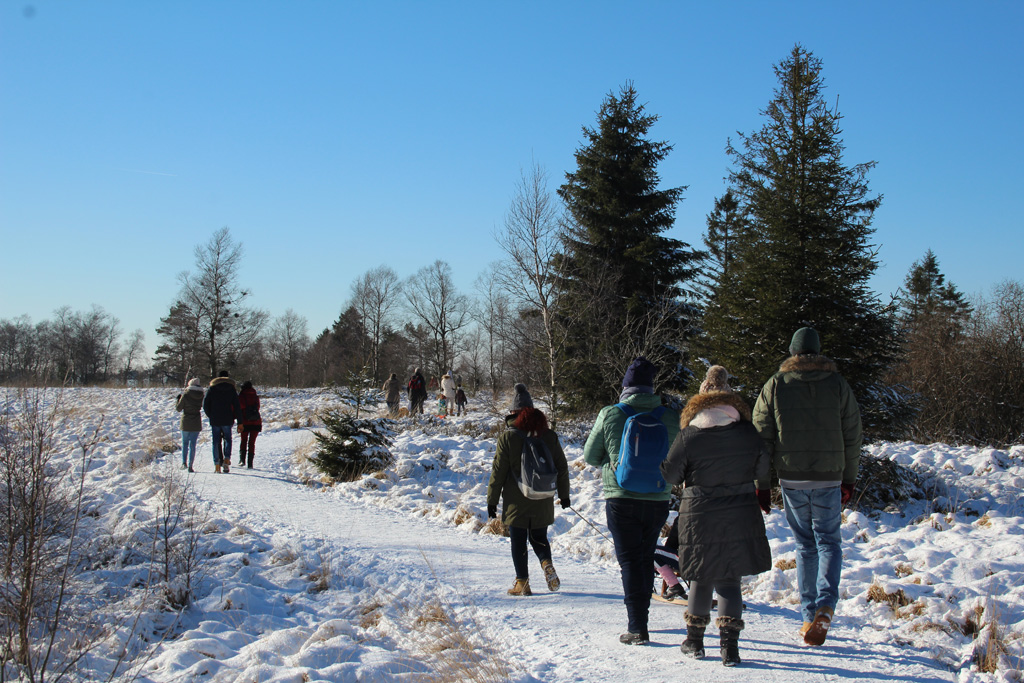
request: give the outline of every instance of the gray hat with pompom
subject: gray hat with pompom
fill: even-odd
[[[514,387],[515,394],[512,400],[511,409],[514,412],[528,407],[533,409],[534,405],[532,399],[525,385],[521,383],[516,383]]]

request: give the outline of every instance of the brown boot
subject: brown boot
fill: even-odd
[[[827,607],[822,607],[817,610],[813,621],[804,635],[804,641],[807,645],[818,646],[822,645],[825,641],[827,634],[834,612],[833,608]]]
[[[220,464],[216,464],[215,467],[215,473],[221,473],[222,471],[222,467]]]
[[[547,585],[550,591],[557,591],[560,586],[560,580],[552,564],[551,560],[545,560],[541,562]]]
[[[508,595],[521,596],[531,596],[532,594],[529,583],[529,579],[522,579],[516,578],[515,582],[512,588],[508,590]]]

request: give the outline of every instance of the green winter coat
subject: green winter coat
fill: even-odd
[[[501,520],[508,526],[531,529],[545,528],[554,522],[554,498],[535,500],[526,498],[520,490],[513,472],[519,472],[522,465],[521,457],[523,445],[522,437],[510,430],[515,427],[529,433],[528,424],[516,424],[518,415],[508,415],[506,419],[507,430],[498,437],[487,494],[487,506],[497,506],[502,501]],[[569,502],[570,486],[567,462],[557,435],[553,430],[540,430],[540,435],[553,456],[557,472],[557,499]]]
[[[782,364],[779,370],[763,387],[753,409],[753,423],[772,458],[772,463],[780,479],[824,481],[839,481],[852,485],[857,478],[862,441],[862,433],[859,407],[847,382],[838,372],[834,362],[822,355],[792,356]],[[769,481],[757,480],[758,489],[769,489]]]
[[[622,434],[627,416],[612,404],[601,409],[584,447],[584,458],[587,464],[597,467],[601,467],[604,499],[619,498],[630,498],[644,500],[669,500],[671,496],[671,485],[667,483],[663,491],[656,493],[638,493],[625,490],[618,485],[615,473],[618,465]],[[639,412],[648,412],[662,405],[661,395],[656,394],[634,394],[621,401]],[[679,431],[680,412],[668,407],[662,415],[662,420],[668,431],[668,443],[673,443]]]
[[[198,386],[190,386],[178,396],[176,404],[176,410],[182,413],[180,424],[181,431],[197,432],[202,431],[201,413],[204,397],[204,391],[202,387]]]

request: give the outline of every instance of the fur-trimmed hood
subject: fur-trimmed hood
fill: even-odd
[[[229,377],[219,377],[212,379],[209,385],[211,388],[217,385],[227,383],[231,384],[237,391],[237,385],[234,379]]]
[[[784,361],[780,366],[779,372],[802,372],[815,371],[838,372],[838,369],[834,361],[824,355],[816,354],[803,354],[805,355],[792,356]]]
[[[690,399],[681,414],[680,421],[680,429],[686,428],[697,415],[703,411],[718,406],[728,406],[733,408],[740,414],[740,420],[751,421],[751,409],[744,399],[738,394],[730,391],[713,391],[707,393],[697,394]]]

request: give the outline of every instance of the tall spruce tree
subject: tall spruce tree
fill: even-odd
[[[662,382],[679,384],[683,379],[684,351],[680,342],[686,338],[694,310],[684,287],[694,276],[699,255],[685,243],[662,234],[674,224],[676,208],[686,187],[661,188],[657,166],[673,148],[668,143],[649,140],[646,134],[659,117],[646,113],[631,82],[626,84],[617,96],[610,92],[600,108],[596,128],[583,127],[585,144],[576,151],[577,170],[566,174],[566,181],[557,191],[568,209],[569,225],[563,236],[564,251],[555,257],[556,276],[566,296],[562,300],[563,319],[574,317],[573,343],[567,354],[569,376],[565,378],[582,401],[605,401],[614,391],[631,356],[643,354],[663,367]]]
[[[878,265],[871,240],[873,215],[881,202],[881,195],[871,195],[866,177],[875,162],[846,165],[838,107],[826,104],[821,60],[798,44],[774,69],[779,85],[763,114],[765,122],[761,129],[726,145],[734,165],[729,174],[730,188],[747,222],[736,243],[730,266],[716,284],[703,321],[705,349],[710,360],[727,366],[752,398],[785,357],[792,332],[803,326],[814,326],[822,336],[823,352],[835,359],[860,400],[866,431],[875,436],[896,436],[903,433],[911,414],[898,393],[884,386],[879,379],[899,351],[892,313],[866,284]]]

